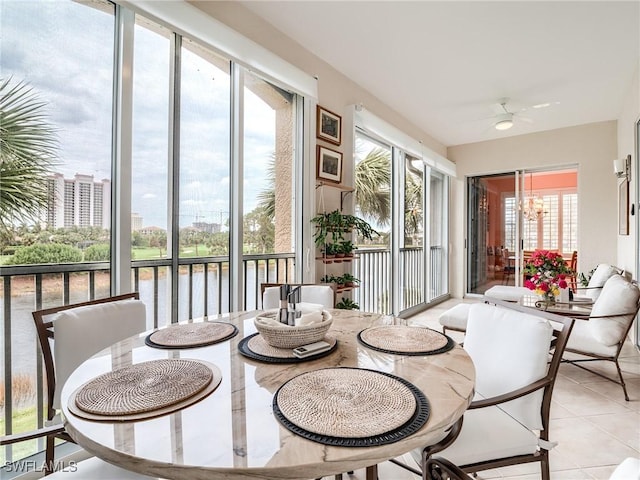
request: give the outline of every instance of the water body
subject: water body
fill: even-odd
[[[13,375],[24,374],[35,377],[37,360],[41,359],[37,344],[37,335],[31,312],[35,310],[35,294],[30,294],[12,296],[11,325],[11,357]],[[208,271],[208,315],[218,314],[218,297],[220,293],[222,311],[227,312],[229,303],[229,277],[227,269]],[[204,316],[204,271],[194,271],[192,277],[192,319]],[[168,304],[167,299],[171,297],[170,285],[165,275],[158,278],[158,322],[161,327],[171,322],[168,313]],[[145,280],[141,279],[139,283],[140,298],[147,305],[147,329],[153,328],[153,311],[154,283],[153,279]],[[178,322],[189,318],[189,304],[187,296],[189,289],[189,274],[181,274],[179,280],[179,303]],[[248,262],[246,271],[247,299],[247,311],[256,308],[256,293],[254,289],[256,282],[256,267]],[[62,304],[61,290],[53,293],[43,292],[43,308]],[[70,303],[86,301],[86,289],[72,289]],[[264,267],[258,268],[258,285],[264,281]],[[0,357],[0,374],[4,376],[5,366],[4,357]],[[110,292],[97,289],[96,297],[107,297]],[[275,267],[270,270],[269,278],[275,278]],[[218,277],[219,273],[221,277],[220,292],[218,290]]]

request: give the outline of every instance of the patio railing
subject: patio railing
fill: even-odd
[[[31,315],[33,310],[105,297],[110,294],[110,270],[107,262],[50,265],[10,266],[0,268],[0,276],[3,311],[2,320],[3,337],[0,371],[4,381],[4,389],[0,391],[0,434],[8,434],[32,429],[44,425],[45,388],[41,356]],[[180,258],[179,263],[178,299],[177,318],[171,318],[171,261],[167,259],[132,261],[132,278],[133,290],[138,291],[147,308],[147,328],[155,328],[186,319],[229,312],[229,263],[227,257]],[[359,259],[353,263],[353,275],[360,279],[360,287],[353,292],[353,298],[360,306],[360,310],[387,314],[391,312],[389,301],[390,283],[390,251],[381,249],[358,249]],[[291,282],[295,264],[294,254],[245,255],[243,264],[244,280],[243,309],[260,308],[260,284],[264,282]],[[409,308],[424,302],[423,248],[412,248],[401,251],[404,288],[402,308]],[[45,448],[41,439],[5,448],[0,458],[1,463],[27,457]],[[442,293],[441,248],[435,247],[430,250],[432,270],[430,295],[432,299]]]

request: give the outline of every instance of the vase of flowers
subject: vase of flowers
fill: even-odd
[[[529,261],[525,266],[524,271],[529,277],[523,285],[538,294],[545,307],[555,303],[556,299],[560,294],[560,289],[568,288],[566,277],[572,273],[566,262],[559,253],[546,250],[535,250],[532,255]]]

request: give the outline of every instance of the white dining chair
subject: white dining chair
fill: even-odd
[[[137,292],[92,301],[41,310],[32,312],[44,361],[47,387],[47,426],[39,430],[1,437],[0,445],[12,444],[40,437],[46,437],[44,472],[51,480],[70,478],[108,480],[149,480],[156,477],[145,476],[110,464],[96,457],[92,457],[52,473],[52,466],[60,466],[54,460],[54,443],[56,438],[74,442],[65,430],[60,417],[60,396],[61,390],[69,376],[80,364],[101,350],[119,341],[144,331],[146,327],[146,309]]]
[[[468,410],[439,443],[410,452],[422,470],[413,472],[421,474],[434,454],[448,459],[467,473],[523,463],[540,462],[543,480],[550,479],[549,452],[554,445],[549,439],[549,416],[552,392],[564,348],[574,320],[570,318],[533,310],[509,302],[495,301],[496,305],[477,303],[470,305],[464,347],[476,366],[476,395]]]
[[[336,292],[335,285],[331,284],[290,284],[292,287],[301,286],[301,294],[300,301],[306,303],[320,304],[327,309],[333,309],[335,305],[335,300]],[[280,284],[262,283],[262,306],[264,310],[279,308],[280,304]]]
[[[606,282],[594,303],[588,320],[582,320],[577,322],[569,339],[565,352],[564,362],[570,363],[622,386],[625,400],[630,401],[618,359],[627,336],[640,307],[640,290],[637,283],[628,280],[622,275],[614,274]],[[614,363],[619,377],[619,381],[584,366],[585,362],[604,361]]]

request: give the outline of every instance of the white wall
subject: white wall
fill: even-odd
[[[637,279],[640,275],[637,270],[639,261],[638,257],[639,253],[636,247],[636,239],[640,202],[638,195],[638,185],[640,185],[638,162],[635,134],[636,124],[640,118],[640,70],[636,70],[634,78],[624,102],[624,106],[618,121],[617,135],[618,139],[617,146],[617,157],[621,158],[631,154],[632,158],[630,192],[629,197],[631,202],[635,202],[635,215],[629,217],[629,225],[630,235],[617,237],[617,265],[633,273],[633,277]]]
[[[453,182],[452,209],[454,215],[451,234],[453,255],[451,268],[452,276],[452,294],[457,297],[464,296],[465,262],[464,240],[466,233],[464,221],[465,202],[465,177],[481,174],[512,171],[519,169],[565,166],[578,166],[579,223],[578,271],[589,271],[599,263],[616,263],[617,221],[617,180],[613,172],[612,162],[617,152],[616,121],[610,121],[518,136],[503,139],[449,147],[447,157],[456,163],[458,178]]]

